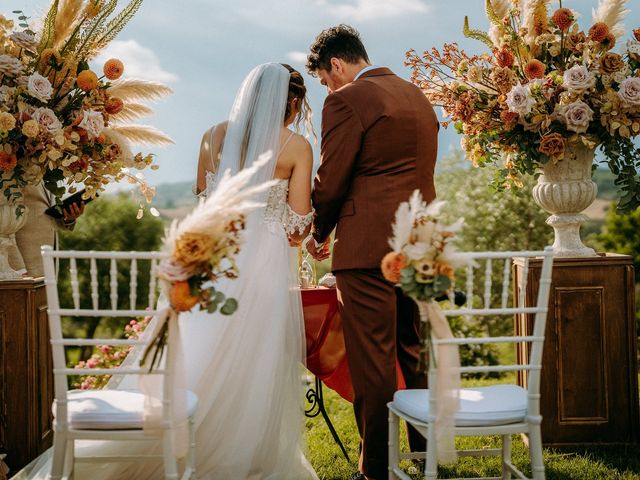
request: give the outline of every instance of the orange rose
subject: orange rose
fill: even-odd
[[[640,28],[637,28],[633,30],[633,34],[636,40],[640,42]]]
[[[115,80],[119,79],[122,75],[124,70],[124,64],[119,60],[114,58],[108,60],[104,65],[103,70],[105,77],[110,80]]]
[[[553,15],[551,19],[554,24],[561,30],[565,32],[567,31],[575,19],[573,13],[570,9],[566,8],[559,8]]]
[[[607,52],[600,59],[600,71],[605,74],[611,74],[616,72],[624,68],[625,64],[623,58],[619,55],[615,53]]]
[[[553,133],[546,135],[541,139],[538,150],[541,153],[553,159],[558,160],[562,159],[564,156],[565,146],[565,142],[564,138],[561,134],[557,133]]]
[[[514,63],[514,56],[508,48],[504,47],[494,53],[495,59],[498,66],[503,67],[511,67]]]
[[[83,70],[77,77],[76,81],[78,88],[86,92],[90,91],[94,89],[98,86],[98,79],[97,75],[93,72],[89,70]]]
[[[598,22],[590,27],[588,34],[589,39],[595,42],[602,42],[609,34],[609,28],[606,23],[602,22]]]
[[[179,312],[188,311],[198,303],[199,298],[191,294],[191,289],[187,281],[179,281],[172,285],[170,293],[170,302],[173,309]]]
[[[0,150],[0,171],[7,172],[13,171],[17,164],[17,159],[15,154],[10,153]]]
[[[545,65],[540,61],[536,59],[532,59],[525,65],[524,70],[525,75],[528,79],[543,78],[545,73]]]
[[[382,259],[381,268],[384,278],[393,283],[400,283],[400,273],[402,269],[406,267],[407,263],[405,256],[399,252],[390,252]]]
[[[120,98],[114,97],[110,97],[105,101],[104,108],[107,113],[113,115],[118,113],[122,110],[124,106],[124,102]]]

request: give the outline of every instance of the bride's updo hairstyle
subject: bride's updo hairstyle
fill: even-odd
[[[311,122],[312,111],[309,104],[306,96],[307,90],[302,75],[296,70],[289,65],[284,63],[282,64],[290,73],[290,77],[287,102],[283,121],[289,118],[292,112],[293,99],[299,99],[300,110],[294,121],[294,127],[298,133],[303,128],[307,136],[312,135],[316,141],[317,138]]]

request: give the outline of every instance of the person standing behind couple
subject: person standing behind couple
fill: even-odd
[[[388,477],[388,439],[387,406],[397,387],[396,358],[400,365],[406,385],[410,388],[426,388],[426,377],[417,370],[420,345],[418,312],[413,302],[383,278],[380,268],[381,259],[389,250],[388,241],[395,212],[400,202],[407,200],[415,189],[420,189],[427,203],[436,197],[433,176],[437,153],[438,120],[430,103],[416,86],[398,77],[387,68],[372,65],[357,31],[345,24],[322,31],[311,47],[307,65],[308,72],[317,77],[328,90],[322,113],[321,163],[314,181],[312,201],[315,212],[312,236],[306,247],[317,260],[329,257],[329,235],[336,228],[332,262],[332,270],[336,278],[340,311],[342,316],[347,354],[355,394],[354,409],[361,440],[360,472],[354,477],[381,480]],[[409,439],[412,450],[424,450],[424,438],[410,428]]]

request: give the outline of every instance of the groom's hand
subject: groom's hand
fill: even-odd
[[[330,237],[322,244],[318,246],[315,240],[312,236],[306,244],[307,250],[315,260],[320,261],[327,259],[330,255]]]

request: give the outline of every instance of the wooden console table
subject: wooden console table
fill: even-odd
[[[51,406],[53,399],[53,382],[51,352],[49,337],[44,279],[42,277],[0,282],[0,452],[8,454],[5,461],[14,473],[49,447],[53,439]]]
[[[631,256],[612,254],[586,258],[556,258],[554,263],[541,378],[541,404],[543,444],[551,446],[598,444],[633,443],[640,440],[638,397],[638,374],[635,315],[634,269]],[[534,305],[538,290],[541,261],[531,260],[529,266],[529,279],[525,302],[529,307]],[[530,314],[516,318],[516,334],[531,334],[533,319]],[[523,272],[523,262],[515,261],[516,285]],[[517,352],[517,358],[521,363],[529,352],[522,345]],[[525,372],[520,372],[518,383],[526,387],[527,376]]]

